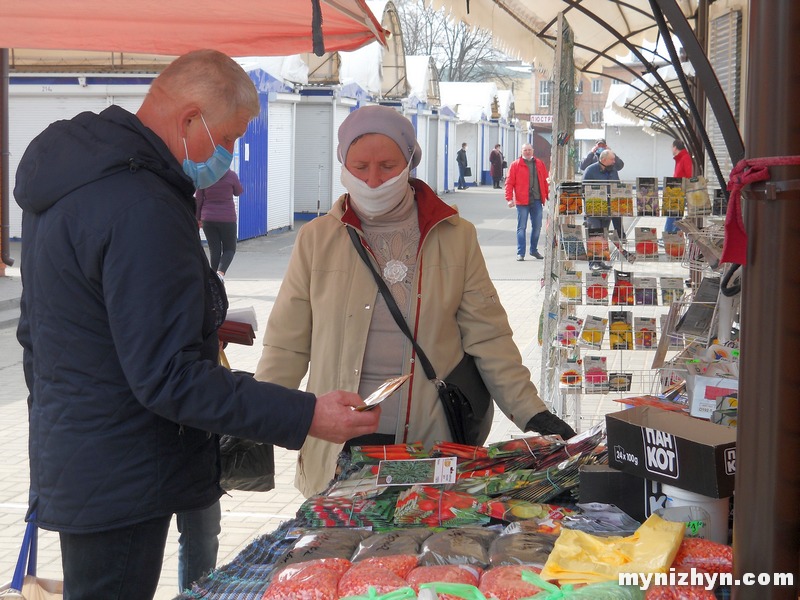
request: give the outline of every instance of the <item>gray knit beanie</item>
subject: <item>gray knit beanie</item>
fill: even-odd
[[[396,110],[389,106],[365,106],[352,111],[341,124],[338,131],[338,143],[337,156],[340,162],[344,164],[348,150],[353,141],[363,135],[373,133],[383,134],[395,141],[407,159],[410,159],[412,169],[418,165],[421,159],[422,151],[416,139],[415,129],[410,121]]]

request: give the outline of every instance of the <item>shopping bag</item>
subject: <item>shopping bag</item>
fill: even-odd
[[[465,167],[464,177],[472,177],[472,172],[471,167]]]
[[[26,528],[18,561],[11,582],[0,587],[0,597],[4,600],[63,600],[63,582],[56,580],[40,578],[36,576],[38,529],[32,516]]]

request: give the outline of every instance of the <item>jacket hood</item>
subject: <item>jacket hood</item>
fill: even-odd
[[[111,106],[99,114],[84,112],[71,119],[54,122],[30,143],[19,164],[14,194],[17,202],[23,210],[38,213],[45,211],[71,192],[85,185],[127,169],[136,170],[143,168],[154,172],[184,193],[192,194],[195,190],[192,183],[162,140],[152,131],[143,125],[136,116],[117,106]]]

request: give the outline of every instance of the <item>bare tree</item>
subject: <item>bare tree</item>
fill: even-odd
[[[485,29],[474,28],[461,22],[455,22],[445,9],[436,10],[425,4],[425,0],[398,0],[397,5],[400,16],[406,54],[412,55],[429,55],[433,57],[441,81],[484,81],[491,80],[503,82],[506,78],[502,73],[501,66],[507,58],[493,48],[491,32]]]

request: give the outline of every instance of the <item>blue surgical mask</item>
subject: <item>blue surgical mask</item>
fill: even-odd
[[[215,145],[212,137],[204,119],[201,113],[201,119],[211,140],[212,146],[216,146],[210,158],[203,162],[197,162],[193,161],[188,158],[188,150],[185,138],[183,139],[186,155],[182,165],[184,173],[191,178],[194,184],[197,189],[204,189],[209,187],[221,179],[229,169],[233,158],[232,154],[223,147],[219,145]]]

